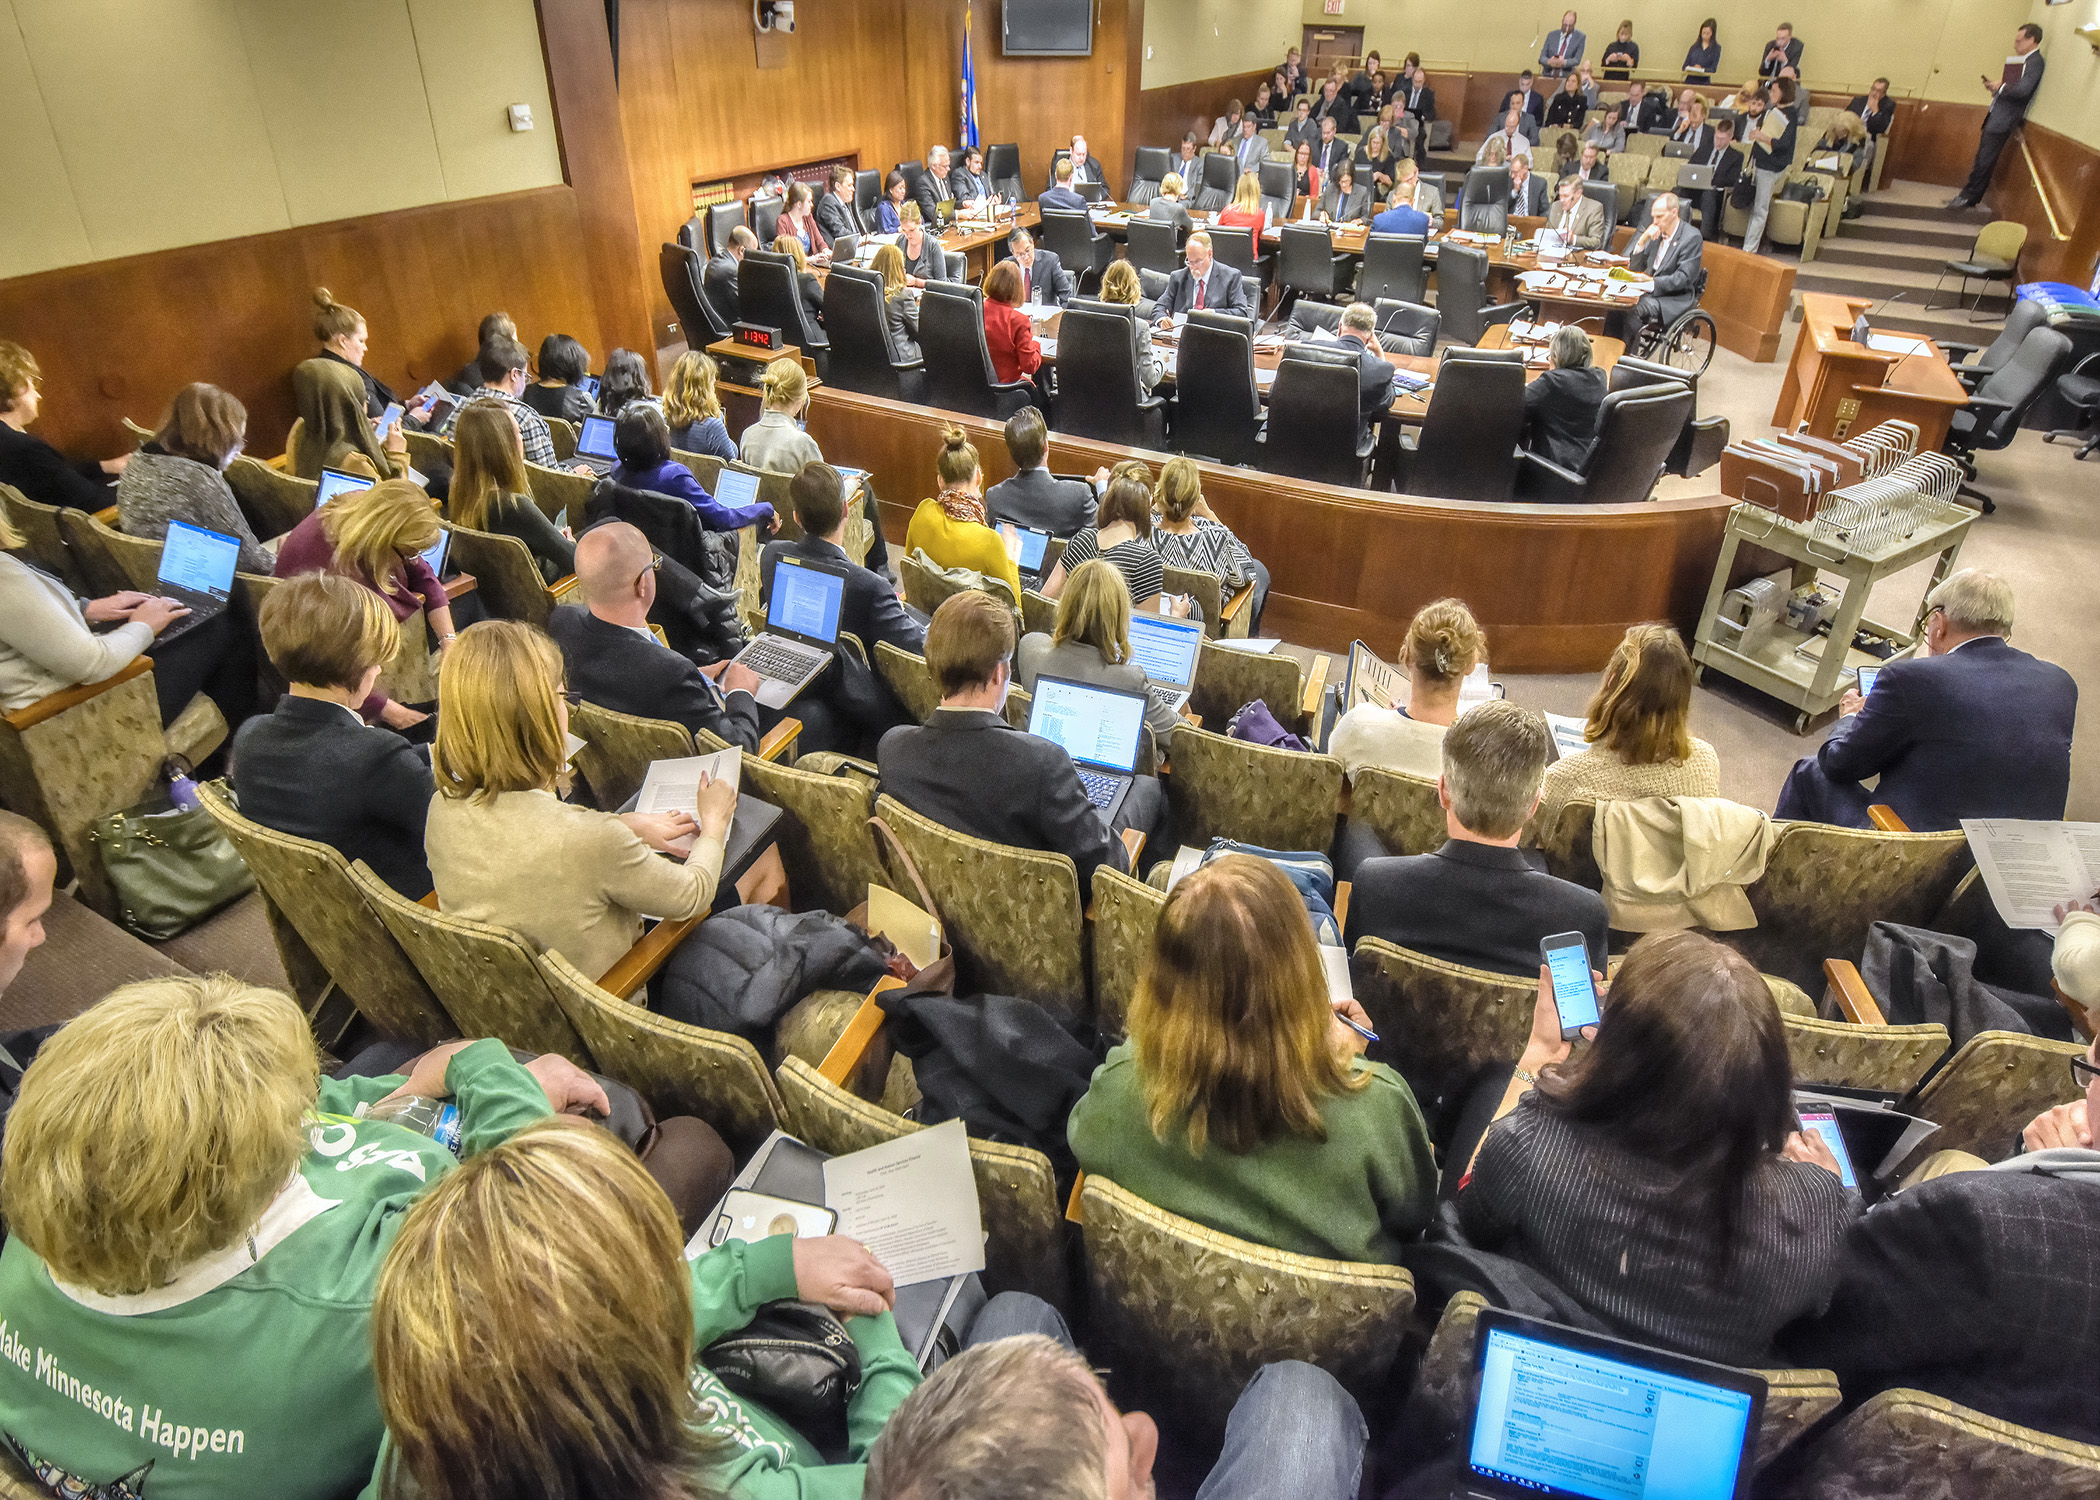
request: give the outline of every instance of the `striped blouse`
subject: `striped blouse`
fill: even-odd
[[[1097,527],[1087,527],[1068,542],[1062,561],[1067,577],[1083,562],[1100,555],[1124,576],[1134,604],[1141,606],[1165,590],[1164,567],[1159,550],[1151,542],[1135,537],[1113,545],[1104,552],[1099,548]],[[1162,534],[1154,531],[1155,539]]]

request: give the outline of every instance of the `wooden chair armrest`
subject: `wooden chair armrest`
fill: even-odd
[[[1886,832],[1906,833],[1911,831],[1907,824],[1893,808],[1884,804],[1872,804],[1868,810],[1868,816],[1874,828]]]
[[[118,529],[119,511],[118,505],[112,504],[104,508],[92,513],[95,520],[113,530]]]
[[[1249,606],[1254,593],[1254,585],[1251,581],[1244,584],[1223,603],[1220,610],[1221,623],[1229,623],[1235,620],[1243,610]]]
[[[581,584],[576,574],[569,574],[546,586],[550,600],[557,604],[565,601]]]
[[[1131,871],[1136,871],[1138,861],[1145,847],[1146,835],[1142,830],[1127,828],[1119,835],[1129,856]]]
[[[1855,964],[1847,960],[1827,959],[1823,966],[1829,991],[1844,1018],[1851,1024],[1881,1026],[1887,1024],[1880,1007],[1866,986]]]
[[[2093,1034],[2091,1019],[2086,1008],[2063,991],[2058,983],[2052,978],[2051,983],[2052,992],[2069,1017],[2076,1038],[2083,1041],[2091,1041]]]
[[[798,718],[784,718],[762,737],[757,753],[759,758],[766,761],[791,765],[793,758],[791,752],[804,726]]]
[[[142,653],[113,675],[101,681],[67,688],[4,715],[7,724],[18,732],[55,717],[151,670],[152,658]]]
[[[1075,1177],[1063,1217],[1068,1221],[1077,1224],[1083,1224],[1082,1190],[1086,1181],[1086,1173],[1080,1172]]]
[[[1330,658],[1323,654],[1316,657],[1312,668],[1305,678],[1300,707],[1301,714],[1314,725],[1317,725],[1321,699],[1325,688]]]
[[[707,918],[704,911],[688,918],[661,921],[647,933],[597,981],[600,987],[620,999],[626,999],[643,987],[694,927]]]
[[[288,452],[264,461],[266,467],[282,472],[288,468],[289,462],[289,456]]]
[[[460,573],[440,581],[448,600],[455,600],[478,589],[478,581],[473,574]]]
[[[437,894],[434,890],[419,898],[418,904],[433,910],[441,910],[440,902]]]
[[[1348,881],[1339,881],[1336,887],[1336,896],[1333,910],[1338,929],[1346,930],[1346,920],[1352,892],[1352,883]]]
[[[905,982],[890,975],[877,982],[831,1048],[818,1069],[821,1076],[842,1089],[859,1065],[868,1047],[879,1033],[886,1017],[877,997],[888,990],[902,988]]]
[[[1345,772],[1337,803],[1337,814],[1344,819],[1350,815],[1353,805],[1353,785]]]

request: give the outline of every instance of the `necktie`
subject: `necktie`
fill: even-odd
[[[1029,291],[1031,280],[1030,267],[1022,266],[1021,271],[1023,286],[1023,300],[1024,304],[1029,298]]]
[[[1195,293],[1193,306],[1195,310],[1203,310],[1205,306],[1205,278],[1196,278]]]

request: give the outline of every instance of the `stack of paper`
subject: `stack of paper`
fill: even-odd
[[[2017,820],[1964,820],[1961,825],[1993,903],[2009,928],[2055,931],[2060,927],[2053,909],[2064,902],[2094,899],[2100,883],[2100,824]]]
[[[637,798],[636,810],[645,814],[678,811],[696,814],[701,788],[710,781],[725,780],[734,788],[740,789],[741,749],[731,747],[709,755],[651,762]],[[681,853],[690,852],[693,836],[671,842]]]
[[[953,1120],[826,1162],[823,1168],[825,1205],[838,1213],[837,1232],[862,1242],[888,1271],[898,1287],[980,1272],[986,1265],[982,1216],[963,1121]]]

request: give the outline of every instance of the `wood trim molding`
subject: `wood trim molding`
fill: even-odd
[[[112,676],[100,681],[67,688],[4,715],[6,723],[18,734],[151,671],[152,659],[142,652]]]

